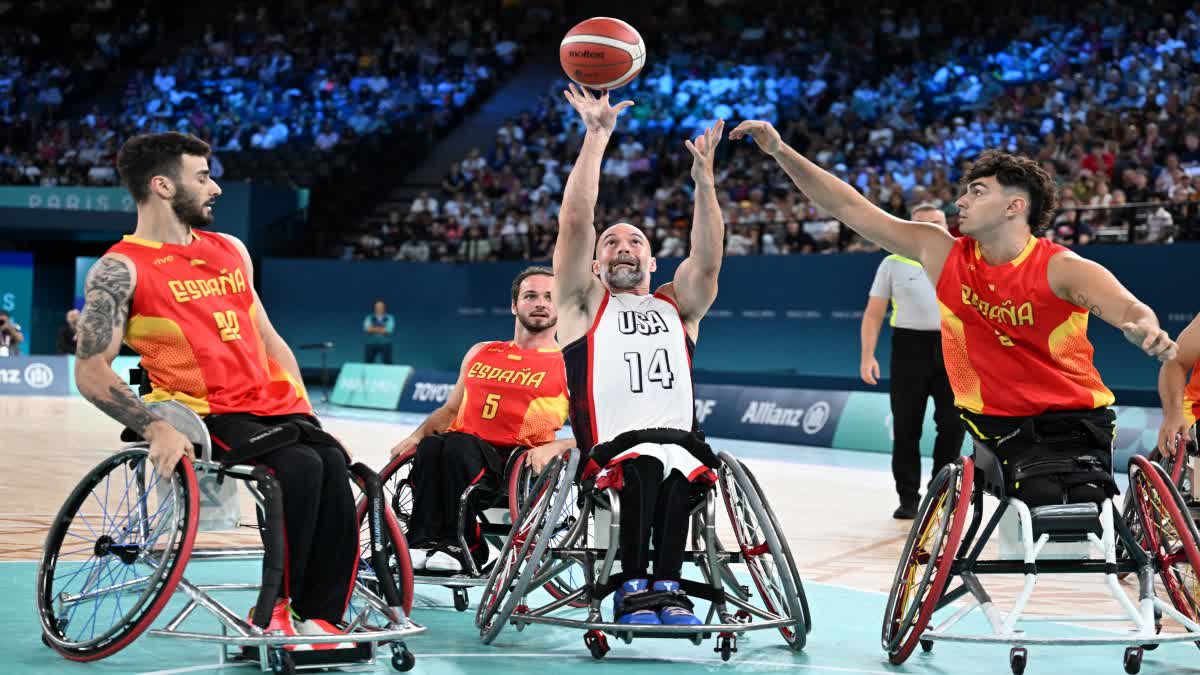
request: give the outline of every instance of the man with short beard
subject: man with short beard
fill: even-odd
[[[469,568],[458,537],[461,494],[472,484],[481,484],[476,493],[480,498],[470,506],[478,509],[499,492],[508,458],[517,448],[529,448],[526,461],[539,469],[575,444],[569,440],[554,440],[567,418],[568,401],[563,358],[555,339],[557,313],[552,299],[553,271],[546,267],[529,267],[516,276],[511,287],[511,313],[516,317],[513,340],[477,343],[468,350],[461,364],[459,378],[445,403],[391,450],[393,458],[416,448],[411,477],[414,501],[407,534],[414,570],[454,574]],[[461,525],[476,568],[483,569],[490,554],[477,529],[477,512],[471,511]]]
[[[163,478],[172,475],[179,460],[192,452],[192,443],[169,423],[155,415],[144,403],[173,400],[185,404],[205,420],[218,458],[243,447],[265,431],[286,428],[285,440],[249,461],[269,467],[281,486],[287,568],[280,594],[269,617],[255,617],[261,627],[287,635],[338,635],[358,563],[356,510],[348,476],[348,454],[333,437],[322,431],[310,405],[293,352],[273,327],[255,291],[251,260],[243,243],[230,235],[201,231],[213,222],[212,205],[222,192],[208,171],[209,145],[193,136],[171,132],[133,137],[121,148],[117,161],[119,171],[137,206],[136,231],[113,246],[90,270],[85,286],[85,305],[77,327],[76,377],[80,393],[105,413],[149,442],[149,457]],[[122,339],[140,354],[152,391],[140,400],[111,368]],[[335,649],[346,643],[328,643],[311,649]]]
[[[696,139],[683,143],[693,157],[691,176],[695,185],[690,254],[679,266],[673,280],[650,293],[650,274],[657,268],[647,238],[638,228],[624,222],[610,226],[597,238],[593,224],[603,154],[621,111],[634,104],[626,100],[611,107],[607,92],[598,99],[573,85],[564,95],[587,127],[583,144],[566,185],[559,216],[559,232],[554,253],[555,294],[571,398],[571,422],[579,448],[591,454],[584,476],[596,476],[596,487],[616,489],[620,495],[620,575],[615,575],[614,618],[619,623],[691,625],[700,624],[680,586],[690,504],[715,480],[715,458],[697,435],[684,440],[693,450],[671,443],[640,442],[623,451],[596,448],[624,434],[623,440],[645,437],[644,430],[659,429],[693,432],[696,428],[690,363],[701,320],[716,297],[725,227],[715,188],[713,158],[725,124],[721,120]],[[653,577],[650,573],[650,542],[654,543]]]

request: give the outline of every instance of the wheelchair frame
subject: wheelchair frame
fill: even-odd
[[[752,473],[725,452],[720,454],[719,486],[713,486],[691,512],[693,545],[702,542],[704,549],[685,551],[684,561],[698,565],[706,584],[681,579],[681,588],[690,595],[711,601],[705,622],[697,626],[639,625],[603,621],[602,602],[621,582],[622,576],[611,573],[618,553],[620,511],[619,494],[614,488],[584,490],[579,520],[569,524],[559,517],[580,462],[579,450],[572,450],[542,473],[531,494],[552,493],[553,499],[526,500],[493,573],[475,619],[484,643],[490,644],[508,622],[520,630],[533,623],[584,629],[584,642],[595,659],[608,653],[607,634],[629,643],[636,637],[685,638],[697,644],[717,634],[716,651],[727,661],[736,650],[736,639],[748,631],[778,628],[793,651],[802,650],[812,625],[801,581],[787,545]],[[576,564],[584,569],[585,584],[543,606],[532,608],[526,603],[528,594]],[[716,534],[716,493],[721,491],[738,536],[740,551],[724,551]],[[608,548],[586,547],[587,524],[598,506],[612,513],[607,528]],[[738,583],[729,565],[746,562],[764,598],[765,610],[750,603],[751,589]],[[576,602],[586,603],[587,617],[579,620],[554,614]],[[762,534],[747,542],[748,532],[740,532],[735,507],[754,519],[753,534]],[[548,548],[548,541],[569,526],[564,547]],[[772,585],[762,579],[767,563],[776,571]],[[757,575],[754,565],[764,566]],[[752,624],[752,616],[762,620]]]
[[[501,480],[503,488],[491,507],[479,509],[481,538],[500,550],[511,531],[511,522],[518,516],[518,505],[525,468],[523,459],[527,448],[516,448],[508,457]],[[470,603],[468,589],[486,587],[490,573],[496,562],[494,559],[482,568],[478,567],[472,557],[466,556],[467,569],[460,573],[440,574],[414,571],[413,579],[416,584],[441,586],[452,590],[455,611],[467,611]],[[408,500],[412,499],[410,482],[407,477],[398,477],[399,472],[415,460],[416,447],[390,460],[380,473],[386,497],[406,534],[411,511],[411,501],[406,506],[404,490],[408,490]],[[465,552],[469,547],[463,525],[479,484],[468,485],[460,497],[457,535],[460,546]],[[559,598],[569,590],[548,581],[547,590]],[[495,513],[506,507],[507,513],[501,516]],[[366,513],[360,508],[360,519]],[[505,516],[509,522],[503,522]]]
[[[404,671],[411,669],[416,661],[403,640],[427,630],[407,617],[412,603],[410,579],[400,579],[404,598],[392,579],[384,560],[384,540],[407,552],[402,533],[383,498],[379,477],[361,463],[351,466],[351,476],[365,493],[364,505],[371,503],[369,520],[371,565],[366,566],[360,549],[358,560],[360,569],[351,592],[351,618],[344,634],[328,636],[280,636],[264,631],[282,579],[283,555],[282,508],[278,483],[265,468],[246,465],[226,465],[212,460],[212,449],[205,425],[193,411],[174,401],[149,405],[153,412],[176,427],[196,446],[200,459],[184,458],[176,467],[170,490],[174,496],[182,485],[185,504],[183,537],[171,559],[168,577],[151,600],[144,589],[160,583],[163,574],[64,597],[50,597],[63,538],[87,495],[83,490],[98,473],[128,462],[134,471],[138,514],[129,513],[121,540],[136,528],[149,542],[148,492],[147,474],[153,475],[146,441],[127,445],[91,471],[60,510],[49,535],[38,574],[38,603],[44,642],[70,660],[89,661],[107,657],[123,648],[149,628],[178,587],[189,597],[187,603],[164,627],[148,631],[152,636],[209,642],[218,645],[218,663],[258,660],[261,671],[295,672],[297,656],[304,655],[300,669],[374,665],[379,644],[390,644],[394,668]],[[269,554],[263,548],[222,548],[192,551],[200,516],[197,474],[245,480],[246,486],[268,523],[275,515],[278,526],[265,528],[275,550]],[[111,592],[119,594],[143,592],[140,601],[119,620],[128,624],[131,616],[147,604],[152,606],[127,628],[118,623],[109,633],[124,628],[119,639],[97,651],[86,650],[87,643],[67,640],[57,614],[72,605]],[[264,569],[263,584],[193,584],[182,576],[190,560],[241,560],[263,559]],[[213,597],[213,592],[259,590],[252,622],[242,618]],[[105,543],[103,553],[135,553],[128,566],[141,559],[165,568],[168,556],[151,548]],[[182,626],[198,607],[207,610],[221,625],[221,634],[181,630]],[[297,652],[284,649],[284,645],[314,645],[353,642],[354,648]],[[103,574],[89,572],[88,580],[102,581]],[[246,648],[242,654],[230,655],[230,646]],[[98,535],[96,550],[99,555],[102,540],[112,537]],[[355,597],[363,603],[357,611],[352,608]]]
[[[903,663],[919,643],[924,651],[931,651],[934,641],[1010,644],[1010,670],[1021,675],[1029,659],[1025,645],[1126,645],[1124,663],[1127,673],[1139,672],[1144,651],[1163,643],[1200,640],[1200,624],[1177,607],[1155,596],[1154,573],[1168,576],[1165,568],[1182,561],[1200,565],[1194,522],[1167,513],[1183,548],[1180,554],[1167,555],[1147,550],[1117,513],[1111,497],[1090,511],[1077,504],[1045,506],[1032,510],[1018,498],[1006,496],[1001,463],[990,448],[976,441],[974,456],[961,458],[936,476],[920,508],[898,566],[884,616],[882,642],[892,664]],[[1024,616],[1026,606],[1034,592],[1039,572],[1059,574],[1104,573],[1107,587],[1123,613],[1103,616]],[[1130,460],[1131,494],[1141,519],[1150,516],[1142,507],[1153,490],[1155,503],[1181,504],[1180,497],[1160,467],[1139,456]],[[1132,628],[1124,635],[1073,637],[1030,637],[1018,625],[1033,622],[1126,622]],[[1016,509],[1024,558],[1018,560],[980,560],[984,548],[1008,508]],[[986,574],[1024,574],[1024,583],[1010,611],[999,610],[977,577]],[[1103,552],[1103,559],[1037,560],[1050,541],[1086,541]],[[992,633],[984,635],[951,632],[956,625],[978,609],[987,621]],[[1117,581],[1120,573],[1136,573],[1138,582],[1137,602],[1130,599]],[[1000,505],[981,531],[984,491],[999,497]],[[1168,615],[1186,629],[1185,633],[1160,635],[1159,616]],[[952,615],[929,628],[934,613],[970,596]],[[1077,527],[1081,515],[1086,522],[1094,511],[1101,534]],[[1076,519],[1063,527],[1054,527],[1055,517]],[[1122,542],[1129,557],[1118,559],[1116,542]],[[928,538],[935,518],[943,523],[933,538]],[[974,512],[964,537],[962,531],[969,507]],[[919,564],[927,564],[919,580],[914,579]],[[961,581],[954,589],[945,590],[954,576]]]

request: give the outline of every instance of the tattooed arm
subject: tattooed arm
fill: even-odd
[[[1048,266],[1048,281],[1052,290],[1059,298],[1086,309],[1092,314],[1121,330],[1129,341],[1139,346],[1144,352],[1163,361],[1170,361],[1177,353],[1177,347],[1160,325],[1152,309],[1140,301],[1127,289],[1105,267],[1067,251],[1052,257]]]
[[[191,443],[169,424],[155,416],[113,370],[111,365],[118,352],[125,329],[135,282],[136,268],[123,256],[109,254],[101,259],[92,267],[85,284],[85,305],[77,326],[76,381],[81,394],[103,412],[150,442],[150,456],[163,476],[168,476],[183,453],[191,451]]]

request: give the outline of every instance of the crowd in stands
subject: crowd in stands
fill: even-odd
[[[624,220],[643,228],[659,256],[686,255],[691,214],[689,155],[681,143],[717,119],[765,118],[777,124],[788,143],[854,185],[883,210],[905,218],[916,203],[934,202],[954,221],[958,179],[967,161],[989,146],[1037,157],[1063,191],[1063,206],[1047,236],[1074,246],[1103,240],[1164,241],[1200,234],[1200,6],[1168,1],[1136,8],[1107,0],[1062,8],[1055,14],[1011,21],[964,18],[957,4],[940,13],[877,13],[879,26],[822,21],[821,9],[793,6],[790,15],[743,16],[741,23],[672,31],[673,48],[659,51],[636,82],[612,95],[637,102],[621,118],[603,164],[597,227]],[[493,147],[474,150],[451,167],[439,189],[420,194],[407,210],[394,212],[335,252],[345,257],[433,260],[547,259],[552,251],[559,198],[583,136],[575,114],[561,98],[559,82],[527,112],[498,128]],[[808,202],[771,161],[748,145],[729,144],[718,157],[718,187],[727,222],[727,255],[871,250],[871,246]],[[878,71],[881,53],[891,67]]]
[[[94,93],[107,74],[159,39],[163,33],[163,24],[152,3],[115,3],[110,0],[93,0],[89,2],[44,0],[26,4],[14,2],[0,9],[0,184],[58,184],[63,181],[79,183],[87,181],[87,168],[111,165],[115,152],[94,125],[73,123],[64,117],[64,105],[68,99]]]
[[[132,134],[172,130],[193,133],[214,147],[213,177],[255,178],[254,166],[237,160],[242,151],[276,151],[305,155],[309,164],[320,164],[330,153],[398,124],[410,132],[442,130],[498,73],[513,66],[521,51],[517,42],[499,34],[488,3],[420,1],[411,3],[323,1],[296,7],[241,4],[209,25],[182,27],[180,46],[156,64],[133,70],[116,107],[97,106],[72,119],[54,118],[31,124],[32,134],[0,151],[0,183],[54,185],[116,185],[118,178],[113,170],[115,151]],[[100,33],[101,28],[89,25],[88,32]]]

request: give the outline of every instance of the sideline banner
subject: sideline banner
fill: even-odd
[[[0,395],[19,396],[66,396],[70,394],[68,360],[67,356],[13,356],[0,359]]]
[[[888,453],[892,451],[893,430],[889,396],[886,392],[843,391],[697,384],[695,388],[695,414],[700,427],[711,437]],[[1154,447],[1162,414],[1158,409],[1129,406],[1114,406],[1117,416],[1117,436],[1115,446],[1115,468],[1124,473],[1130,456],[1137,454],[1148,455]],[[399,409],[406,412],[429,413],[444,404],[457,379],[457,372],[419,370],[414,372],[399,401]],[[933,403],[929,400],[920,443],[922,456],[931,457],[936,432],[933,416]],[[971,454],[971,442],[969,434],[964,441],[963,454]]]
[[[337,405],[392,410],[396,410],[403,390],[413,371],[410,366],[400,365],[371,364],[356,362],[348,362],[341,367],[330,400]]]
[[[457,380],[458,372],[423,370],[416,370],[409,379],[409,383],[400,398],[399,409],[405,412],[422,413],[431,413],[445,403]]]

